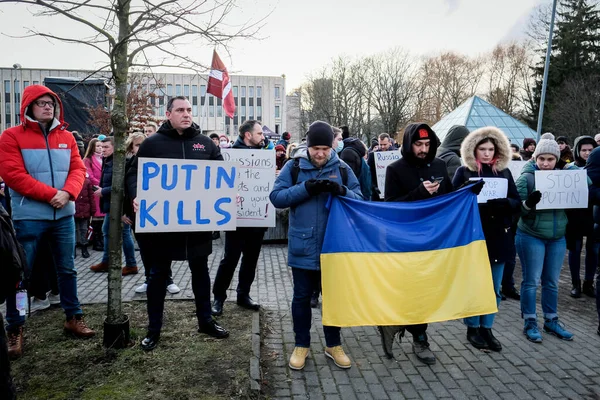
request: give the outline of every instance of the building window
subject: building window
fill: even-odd
[[[188,85],[184,85],[184,96],[189,99],[190,93],[190,86]]]
[[[275,106],[275,118],[281,118],[280,113],[280,106]]]
[[[20,123],[20,105],[21,97],[20,86],[20,82],[19,80],[15,80],[14,87],[15,105],[14,110],[15,108],[15,125],[19,125]]]
[[[254,118],[254,106],[249,106],[248,109],[249,110],[248,114],[248,118],[251,120],[255,119]]]
[[[274,96],[276,100],[279,100],[281,97],[280,88],[279,86],[275,86],[275,90],[274,95],[276,96]]]
[[[182,91],[182,85],[180,84],[176,84],[175,87],[176,93],[175,91],[176,95],[177,96],[181,96],[182,94],[181,89]]]
[[[239,97],[246,98],[246,88],[247,87],[243,86],[241,88],[241,96]]]
[[[192,85],[192,109],[193,115],[194,117],[198,116],[198,86],[196,85]]]
[[[248,97],[250,98],[254,98],[254,88],[253,86],[249,86],[248,93]]]
[[[10,111],[11,105],[11,84],[10,80],[5,80],[4,83],[4,87],[5,109],[5,118],[6,126],[7,128],[11,126],[11,109]]]
[[[23,81],[23,89],[24,89],[29,86],[29,81]]]
[[[172,84],[168,84],[167,87],[167,95],[169,101],[173,96],[173,86]]]
[[[33,85],[39,85],[39,81],[33,81]]]
[[[227,126],[230,126],[232,121],[232,119],[228,116],[225,117],[225,122]],[[229,129],[228,130],[229,132]]]
[[[160,116],[164,116],[166,114],[165,111],[165,97],[162,95],[161,94],[158,98],[159,102],[159,112],[158,112]]]
[[[246,106],[240,106],[240,121],[241,125],[245,120],[246,122]]]
[[[275,127],[275,133],[278,134],[279,134],[280,129],[280,125],[278,124],[276,124]]]
[[[209,117],[214,117],[215,115],[214,100],[214,96],[210,96],[209,99],[208,108],[209,106]]]
[[[217,117],[223,117],[223,113],[222,100],[221,98],[217,98]]]
[[[257,120],[262,121],[262,108],[261,106],[257,106],[256,108],[257,112],[257,116],[256,118]]]
[[[257,86],[256,89],[256,95],[257,99],[262,97],[262,88],[261,86]]]

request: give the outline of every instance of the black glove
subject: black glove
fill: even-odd
[[[525,202],[526,207],[530,209],[536,206],[541,200],[542,195],[540,191],[536,190],[530,194],[528,198]]]
[[[479,195],[482,190],[483,186],[484,186],[485,182],[484,180],[481,180],[471,186],[470,189],[474,194]]]
[[[306,181],[305,182],[305,187],[310,196],[314,196],[319,194],[323,192],[322,186],[323,186],[321,182],[315,179],[311,179]]]
[[[346,192],[346,188],[336,182],[328,180],[324,180],[323,182],[324,186],[324,192],[328,192],[334,195],[341,196],[345,196]]]

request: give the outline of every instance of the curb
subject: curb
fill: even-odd
[[[250,359],[250,387],[251,391],[257,393],[261,391],[261,387],[260,356],[260,344],[261,340],[260,335],[260,312],[254,312],[252,320],[252,328],[251,332],[252,350],[253,355]]]

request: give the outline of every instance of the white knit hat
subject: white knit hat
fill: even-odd
[[[544,154],[549,154],[554,155],[557,159],[560,159],[560,149],[558,144],[555,140],[554,134],[550,133],[544,133],[541,137],[540,141],[536,146],[535,150],[533,154],[533,158],[535,158],[539,155]]]

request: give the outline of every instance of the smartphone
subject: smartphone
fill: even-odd
[[[438,184],[442,182],[444,179],[444,177],[436,177],[434,178],[432,183],[438,183]]]

